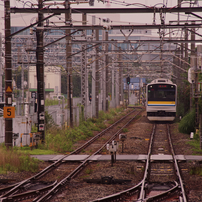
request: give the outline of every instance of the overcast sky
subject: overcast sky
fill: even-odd
[[[158,7],[173,7],[177,6],[177,0],[127,0],[123,1],[119,0],[108,0],[104,3],[100,1],[95,0],[95,4],[94,7],[105,8],[109,8],[120,7],[125,8],[129,7],[142,8],[153,6]],[[138,23],[143,24],[147,23],[148,24],[152,24],[153,22],[153,14],[121,14],[117,21],[118,24],[129,24],[127,23],[133,24]],[[12,14],[11,17],[11,23],[15,22],[15,26],[28,26],[30,23],[30,19],[28,22],[27,20],[30,16],[30,14]],[[21,1],[22,0],[15,1],[17,0],[10,0],[11,7],[30,7],[30,2],[34,4],[37,4],[37,0]],[[4,13],[3,15],[4,5],[2,0],[0,2],[0,11],[1,15],[0,26],[0,32],[4,33],[4,20]],[[170,20],[177,20],[178,18],[178,14],[176,13],[167,13],[165,16],[165,20],[168,24]],[[190,15],[185,15],[184,13],[180,13],[180,20],[199,20],[198,18],[194,18],[194,17]],[[89,7],[88,3],[86,4],[78,4],[80,5],[75,4],[71,6],[72,8],[85,7]],[[190,1],[185,1],[185,0],[181,3],[183,7],[190,7]],[[155,21],[158,25],[160,23],[159,18],[160,20],[160,15],[157,13],[155,17]],[[202,0],[198,0],[197,4],[192,4],[191,6],[197,7],[198,6],[202,6]],[[200,12],[196,14],[200,15]],[[62,1],[57,1],[60,2],[64,2]],[[202,17],[202,13],[201,11],[201,15]],[[56,1],[51,1],[54,2]]]

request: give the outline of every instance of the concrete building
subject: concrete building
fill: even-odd
[[[57,96],[61,95],[61,68],[56,66],[45,66],[44,71],[44,77],[45,93],[45,97],[48,98],[52,98],[55,96]],[[28,75],[29,85],[29,91],[32,92],[36,92],[37,90],[37,82],[36,71],[36,67],[34,66],[30,66],[32,67],[29,67]]]

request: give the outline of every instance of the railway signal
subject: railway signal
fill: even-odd
[[[127,79],[127,83],[129,86],[130,82],[130,77],[128,75]]]

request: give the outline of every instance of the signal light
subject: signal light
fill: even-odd
[[[127,77],[127,83],[129,86],[130,82],[130,77]]]

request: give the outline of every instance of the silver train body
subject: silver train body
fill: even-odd
[[[168,79],[160,78],[154,80],[146,86],[146,106],[147,118],[151,121],[172,121],[174,120],[176,116],[177,96],[177,85],[175,84],[171,81]]]

